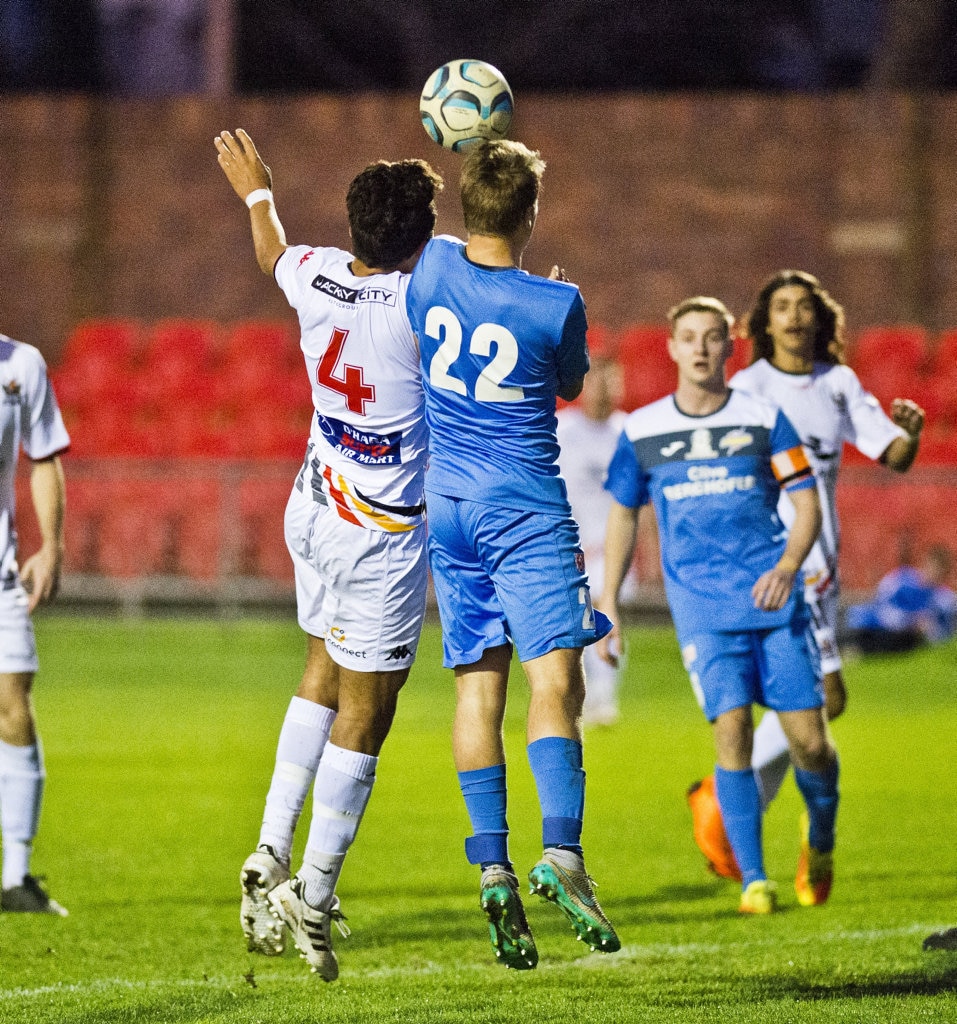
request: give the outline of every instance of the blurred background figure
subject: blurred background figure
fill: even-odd
[[[847,612],[848,639],[864,654],[908,651],[927,643],[943,642],[953,636],[957,627],[957,594],[947,585],[953,568],[953,555],[944,545],[935,545],[928,549],[920,567],[905,563],[881,578],[872,601],[850,606]]]
[[[608,467],[615,449],[626,415],[619,407],[623,394],[623,370],[612,353],[599,352],[593,355],[578,404],[564,408],[558,412],[559,467],[566,484],[573,515],[579,525],[581,542],[593,593],[601,593],[603,584],[604,530],[612,500],[604,485]],[[597,657],[593,646],[585,648],[586,695],[583,710],[583,720],[586,725],[613,725],[619,714],[618,694],[621,665],[614,667]],[[623,598],[633,597],[635,581],[632,573]]]

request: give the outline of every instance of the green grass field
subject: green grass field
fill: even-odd
[[[302,665],[303,643],[294,625],[270,622],[115,621],[43,617],[37,622],[43,669],[35,691],[50,776],[34,867],[72,914],[65,919],[0,914],[0,1019],[4,1024],[211,1021],[264,1022],[677,1022],[957,1021],[957,954],[921,951],[924,934],[957,921],[957,646],[847,666],[851,705],[835,730],[844,765],[835,891],[825,908],[798,908],[790,883],[796,858],[798,797],[790,779],[766,821],[768,872],[781,883],[783,911],[767,919],[739,918],[736,887],[709,877],[691,840],[684,788],[711,766],[710,733],[693,700],[670,630],[632,631],[621,726],[587,734],[588,801],[584,842],[604,907],[623,938],[620,954],[589,954],[554,908],[536,900],[527,906],[542,958],[536,972],[509,973],[494,963],[477,897],[477,871],[465,863],[462,846],[468,827],[450,756],[451,674],[440,668],[438,630],[429,628],[382,759],[377,787],[338,889],[354,934],[339,942],[340,982],[325,986],[293,952],[272,960],[247,954],[238,923],[238,871],[255,842],[280,722]],[[523,747],[525,684],[517,673],[506,731],[510,757],[512,852],[521,871],[539,855],[539,815]]]

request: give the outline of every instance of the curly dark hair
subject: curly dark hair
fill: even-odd
[[[815,276],[807,272],[795,270],[781,270],[766,281],[759,292],[754,306],[744,319],[745,336],[752,344],[752,363],[762,358],[771,361],[774,351],[773,342],[768,332],[770,302],[774,293],[783,287],[795,285],[805,288],[810,295],[814,307],[817,325],[812,356],[814,361],[840,365],[845,362],[844,313],[843,307],[834,300]]]
[[[378,161],[368,166],[355,177],[349,186],[346,202],[354,255],[368,267],[381,270],[393,270],[416,251],[433,233],[436,220],[435,198],[443,187],[442,177],[426,162],[415,158],[396,162]]]

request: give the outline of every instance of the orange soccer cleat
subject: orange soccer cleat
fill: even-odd
[[[799,858],[794,885],[798,901],[803,906],[812,906],[824,904],[829,897],[833,882],[833,852],[824,853],[810,846],[809,839],[809,823],[806,811],[800,819],[801,843]]]
[[[742,876],[726,834],[716,793],[714,776],[710,775],[688,787],[687,798],[693,821],[693,835],[695,842],[707,860],[709,870],[720,877],[740,882]]]

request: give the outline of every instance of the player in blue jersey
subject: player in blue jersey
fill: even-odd
[[[831,887],[839,760],[826,731],[820,669],[797,572],[820,531],[821,511],[813,474],[795,429],[774,404],[727,386],[723,369],[732,349],[730,313],[717,299],[698,297],[683,301],[670,312],[669,352],[677,366],[676,392],[629,415],[605,484],[615,498],[606,531],[605,586],[601,606],[612,613],[633,553],[639,506],[652,501],[659,526],[665,587],[684,661],[700,705],[713,725],[717,756],[716,788],[729,839],[744,879],[740,912],[767,914],[776,908],[776,886],[766,878],[763,859],[761,803],[751,763],[754,703],[777,710],[790,744],[798,785],[807,805],[807,823],[794,887],[803,905],[825,902]],[[796,517],[787,533],[776,511],[782,487],[792,499]],[[600,652],[610,659],[609,638],[601,642]]]
[[[548,280],[522,271],[521,258],[535,225],[543,163],[538,154],[513,141],[485,142],[468,152],[461,175],[461,198],[468,241],[439,236],[427,244],[413,274],[406,303],[421,349],[431,454],[426,475],[430,562],[443,629],[444,664],[454,669],[458,696],[452,748],[474,834],[466,840],[466,858],[482,868],[481,897],[496,954],[506,966],[525,970],[537,964],[537,951],[524,913],[508,848],[503,720],[513,644],[532,691],[527,724],[528,755],[541,803],[544,854],[528,875],[532,891],[557,904],[569,917],[580,939],[604,953],[620,949],[618,938],[595,898],[580,848],[584,801],[581,730],[584,683],[581,651],[611,627],[593,612],[578,534],[557,465],[556,396],[571,400],[579,394],[588,365],[585,309],[579,292],[556,267]]]

